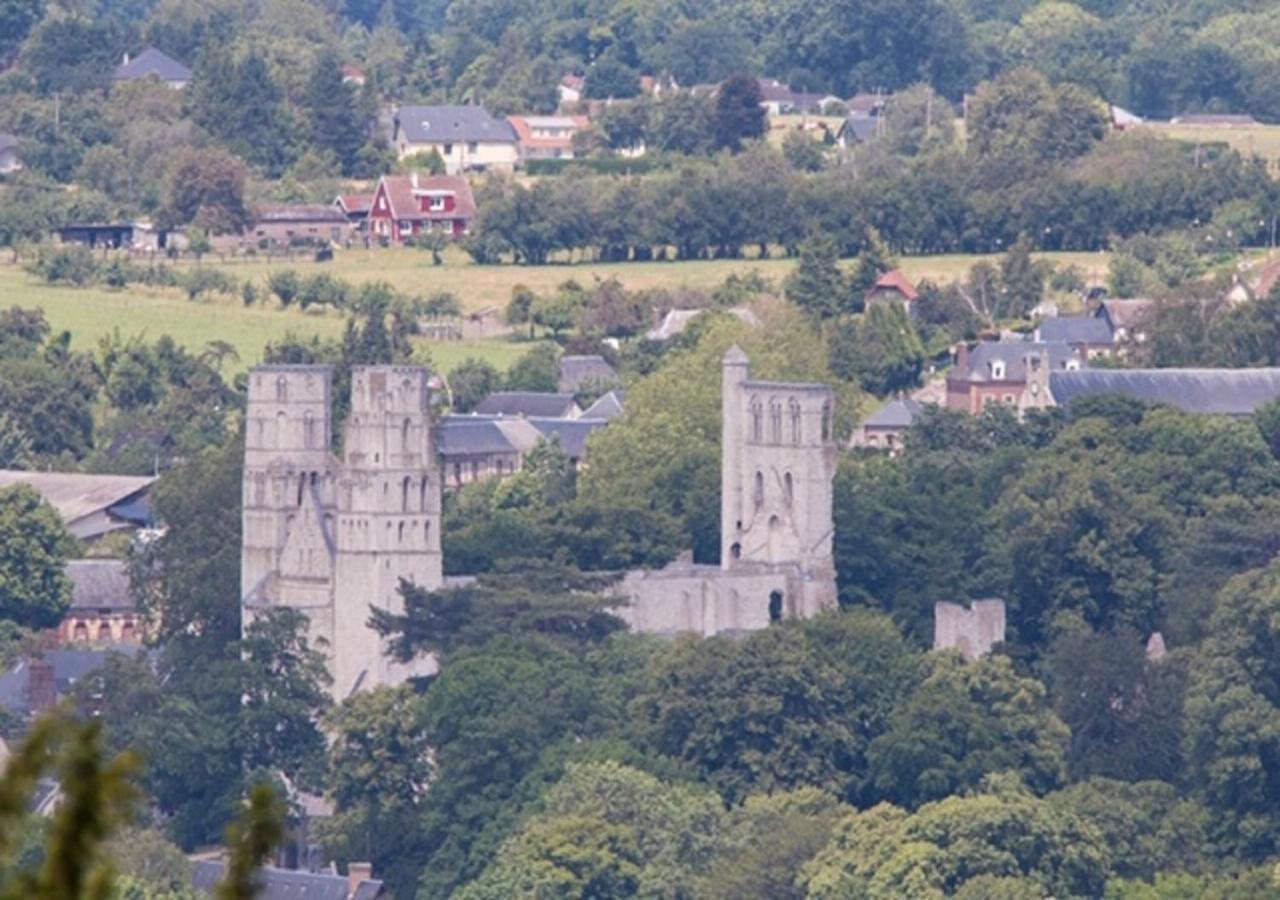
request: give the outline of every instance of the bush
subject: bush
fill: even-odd
[[[202,267],[198,267],[185,274],[181,279],[181,283],[190,300],[196,300],[209,293],[215,292],[227,294],[234,294],[238,288],[235,281],[222,271]]]
[[[79,286],[86,286],[97,279],[100,266],[90,249],[85,245],[74,244],[60,246],[48,251],[42,251],[27,269],[51,284],[63,283]]]
[[[337,308],[344,308],[348,301],[349,286],[343,281],[327,274],[319,273],[303,279],[298,287],[297,298],[299,305],[304,309],[314,305],[325,305]]]
[[[290,306],[298,295],[300,287],[299,278],[296,272],[292,270],[281,270],[271,274],[268,280],[268,289],[270,293],[276,296],[284,307]]]

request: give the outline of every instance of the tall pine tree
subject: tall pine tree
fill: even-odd
[[[341,69],[341,59],[334,50],[325,50],[318,55],[311,73],[304,98],[312,147],[330,150],[340,163],[344,174],[352,174],[367,131],[353,86],[344,82]]]

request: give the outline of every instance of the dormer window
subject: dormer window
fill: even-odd
[[[991,375],[993,380],[1002,380],[1005,378],[1006,374],[1005,362],[1002,360],[996,360],[991,363]]]
[[[434,195],[429,198],[429,209],[432,211],[440,211],[445,209],[445,198],[440,195]]]
[[[1080,367],[1080,363],[1078,359],[1068,359],[1065,364],[1065,369],[1068,371],[1077,371]]]

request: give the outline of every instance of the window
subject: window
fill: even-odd
[[[429,209],[433,211],[439,211],[444,210],[446,205],[444,196],[437,195],[429,197]]]
[[[453,143],[445,143],[443,146],[443,154],[446,156],[452,155],[453,151]]]
[[[781,591],[774,590],[769,596],[769,608],[768,608],[770,623],[781,622],[783,615],[783,595]]]
[[[315,423],[312,411],[308,410],[304,412],[303,422],[304,428],[304,447],[309,448],[315,447]]]
[[[98,640],[101,642],[111,642],[112,636],[110,626],[108,623],[104,622],[99,625],[98,634]]]
[[[822,414],[821,437],[823,441],[829,441],[832,436],[832,409],[830,403],[824,403],[822,410]]]
[[[378,198],[377,207],[379,211],[386,211],[387,207],[387,201],[385,195],[380,194]]]
[[[407,453],[411,450],[411,434],[412,424],[410,418],[405,418],[402,424],[401,435],[402,450]]]
[[[467,143],[467,153],[474,154],[478,152],[478,143],[474,141]]]
[[[763,411],[761,402],[757,399],[751,400],[751,415],[752,419],[751,432],[751,437],[753,441],[761,441],[763,438],[763,420],[762,422]]]
[[[789,408],[791,427],[791,442],[795,445],[800,445],[802,438],[802,418],[800,404],[793,398],[789,400]]]
[[[407,475],[402,482],[402,512],[407,512],[409,510],[410,484],[411,480]]]
[[[753,498],[755,506],[758,508],[762,506],[764,502],[764,478],[762,472],[756,471],[754,479],[754,483]]]
[[[1001,360],[992,361],[991,368],[991,376],[993,380],[1003,380],[1005,377],[1005,363]]]
[[[778,444],[782,442],[782,408],[780,402],[775,400],[770,402],[770,413],[771,439],[773,443]]]
[[[784,476],[784,499],[787,506],[790,507],[793,501],[793,481],[791,473],[787,472]]]
[[[287,378],[283,375],[279,375],[276,381],[276,400],[280,403],[288,400],[288,385]]]
[[[454,476],[455,484],[460,485],[462,476],[462,467],[460,462],[454,462]]]

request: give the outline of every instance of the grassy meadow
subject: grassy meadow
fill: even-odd
[[[264,286],[271,271],[292,268],[303,275],[323,271],[353,283],[381,280],[408,294],[426,294],[436,290],[454,291],[467,311],[504,308],[517,284],[545,293],[571,277],[586,285],[615,276],[629,289],[713,288],[732,274],[754,271],[779,284],[796,263],[784,258],[670,262],[622,263],[577,262],[531,267],[508,265],[476,266],[461,250],[448,250],[443,265],[435,266],[423,250],[398,249],[338,250],[332,263],[315,263],[308,257],[219,261],[208,256],[204,264],[218,267],[239,281],[252,279]],[[289,334],[337,337],[345,326],[341,314],[325,310],[281,309],[274,300],[246,308],[238,298],[220,296],[191,302],[179,290],[134,286],[121,290],[49,286],[7,261],[0,265],[0,306],[42,307],[54,330],[70,330],[76,348],[91,349],[101,337],[117,330],[124,336],[140,334],[152,339],[167,334],[188,348],[198,349],[216,338],[236,346],[242,368],[260,359],[265,345]],[[527,344],[498,338],[474,341],[424,343],[437,368],[446,372],[467,356],[479,356],[504,369],[527,349]],[[953,280],[964,276],[980,256],[945,255],[902,258],[899,264],[911,279]],[[1105,275],[1106,257],[1095,253],[1049,254],[1056,263],[1079,265],[1094,279]]]

